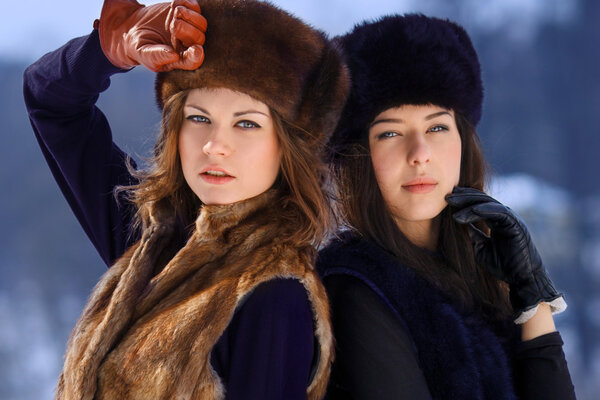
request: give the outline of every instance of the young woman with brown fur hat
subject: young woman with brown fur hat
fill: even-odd
[[[57,390],[56,399],[318,399],[324,396],[334,352],[326,293],[314,269],[315,247],[327,232],[329,218],[321,159],[323,147],[336,123],[348,90],[348,76],[341,58],[323,34],[266,2],[233,0],[182,0],[145,7],[132,0],[106,0],[97,27],[89,36],[75,39],[31,65],[24,74],[24,93],[34,131],[55,178],[81,224],[107,264],[112,265],[95,288],[71,336]],[[162,126],[150,167],[140,172],[128,167],[128,157],[112,142],[109,124],[95,104],[99,94],[108,88],[111,75],[140,64],[159,72],[156,81],[157,100],[162,110]]]
[[[379,399],[572,399],[574,394],[559,335],[555,330],[551,314],[566,308],[562,295],[556,291],[522,220],[508,208],[484,193],[485,165],[475,129],[480,118],[483,94],[478,57],[465,30],[453,22],[419,15],[387,16],[376,21],[363,23],[338,40],[345,53],[352,80],[351,93],[331,142],[331,162],[339,192],[341,212],[349,228],[320,253],[318,267],[330,296],[337,354],[330,386],[330,398]]]

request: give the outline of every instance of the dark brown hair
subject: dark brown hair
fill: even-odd
[[[274,186],[279,192],[284,211],[279,217],[288,220],[288,225],[294,228],[289,239],[300,246],[307,245],[317,246],[331,228],[331,210],[324,184],[326,169],[322,161],[322,152],[314,139],[320,135],[312,134],[288,123],[270,107],[271,115],[282,152],[280,172]],[[178,137],[183,121],[183,110],[189,90],[179,92],[168,98],[164,105],[161,124],[161,132],[155,145],[153,157],[149,161],[149,167],[144,170],[135,170],[130,167],[130,172],[137,178],[139,183],[135,185],[116,188],[117,192],[126,192],[128,199],[134,203],[137,208],[135,228],[139,229],[149,224],[149,216],[144,214],[148,208],[141,206],[148,202],[169,201],[183,227],[188,227],[193,223],[202,204],[187,184],[183,174],[178,148]]]
[[[409,241],[395,223],[378,186],[369,151],[368,135],[364,133],[360,143],[354,143],[344,150],[339,162],[332,165],[332,174],[336,182],[340,207],[338,213],[349,227],[377,244],[447,294],[457,299],[461,305],[479,312],[488,320],[503,320],[511,315],[506,286],[494,277],[476,262],[468,232],[468,227],[455,222],[447,206],[439,216],[439,234],[437,248],[437,254],[418,247]],[[488,167],[482,154],[477,133],[464,116],[455,112],[455,119],[461,139],[461,166],[459,186],[470,187],[483,191]]]

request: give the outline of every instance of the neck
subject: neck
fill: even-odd
[[[440,223],[439,218],[420,221],[400,221],[396,219],[396,224],[402,232],[408,239],[411,242],[415,245],[432,251],[436,251]]]

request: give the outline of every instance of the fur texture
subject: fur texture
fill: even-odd
[[[273,108],[287,121],[302,128],[320,142],[325,143],[334,128],[348,93],[349,83],[348,74],[340,53],[327,39],[323,33],[308,26],[296,18],[266,2],[242,0],[197,0],[208,23],[205,45],[205,60],[202,66],[194,71],[177,70],[158,74],[156,81],[157,100],[161,109],[168,97],[182,90],[193,88],[213,88],[224,87],[247,94]]]
[[[509,320],[492,328],[473,312],[459,307],[437,289],[415,274],[413,270],[401,264],[383,249],[347,230],[319,254],[318,269],[326,283],[327,277],[338,274],[349,275],[359,279],[374,291],[404,325],[414,344],[418,359],[433,399],[481,399],[516,400],[512,377],[511,356],[519,339],[519,329]]]
[[[356,26],[350,33],[335,39],[344,52],[352,80],[350,94],[338,126],[332,138],[332,160],[337,159],[339,153],[343,153],[346,146],[359,141],[367,134],[370,122],[380,113],[388,108],[405,104],[425,105],[434,104],[463,113],[472,125],[476,126],[481,116],[483,93],[479,61],[470,39],[464,29],[451,21],[414,14],[387,16],[373,22],[369,21]]]
[[[199,213],[194,232],[184,247],[177,251],[171,242],[175,221],[168,205],[156,204],[149,205],[152,222],[143,232],[142,239],[109,269],[94,290],[71,336],[55,399],[199,399],[224,399],[224,387],[209,363],[211,351],[230,321],[237,306],[260,283],[279,277],[296,278],[305,286],[312,305],[320,353],[316,373],[307,391],[307,399],[319,399],[324,396],[333,355],[333,342],[327,298],[323,287],[313,267],[314,248],[299,248],[285,239],[290,228],[276,216],[282,206],[277,201],[277,194],[272,190],[252,199],[224,206],[204,206]],[[154,276],[157,260],[168,260],[162,269]]]

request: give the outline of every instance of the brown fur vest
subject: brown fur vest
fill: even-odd
[[[271,191],[252,199],[225,206],[204,206],[200,211],[194,231],[184,247],[179,250],[173,249],[175,218],[168,213],[169,207],[151,206],[151,224],[144,230],[141,240],[129,249],[104,275],[94,290],[71,335],[57,389],[56,399],[203,399],[223,399],[224,387],[209,363],[211,350],[227,327],[240,301],[261,283],[279,277],[297,278],[305,287],[314,313],[316,334],[320,347],[320,357],[314,378],[307,390],[307,399],[319,399],[324,396],[333,355],[333,341],[326,293],[313,267],[315,253],[312,247],[299,248],[287,239],[289,230],[277,215],[279,207],[275,194]]]

